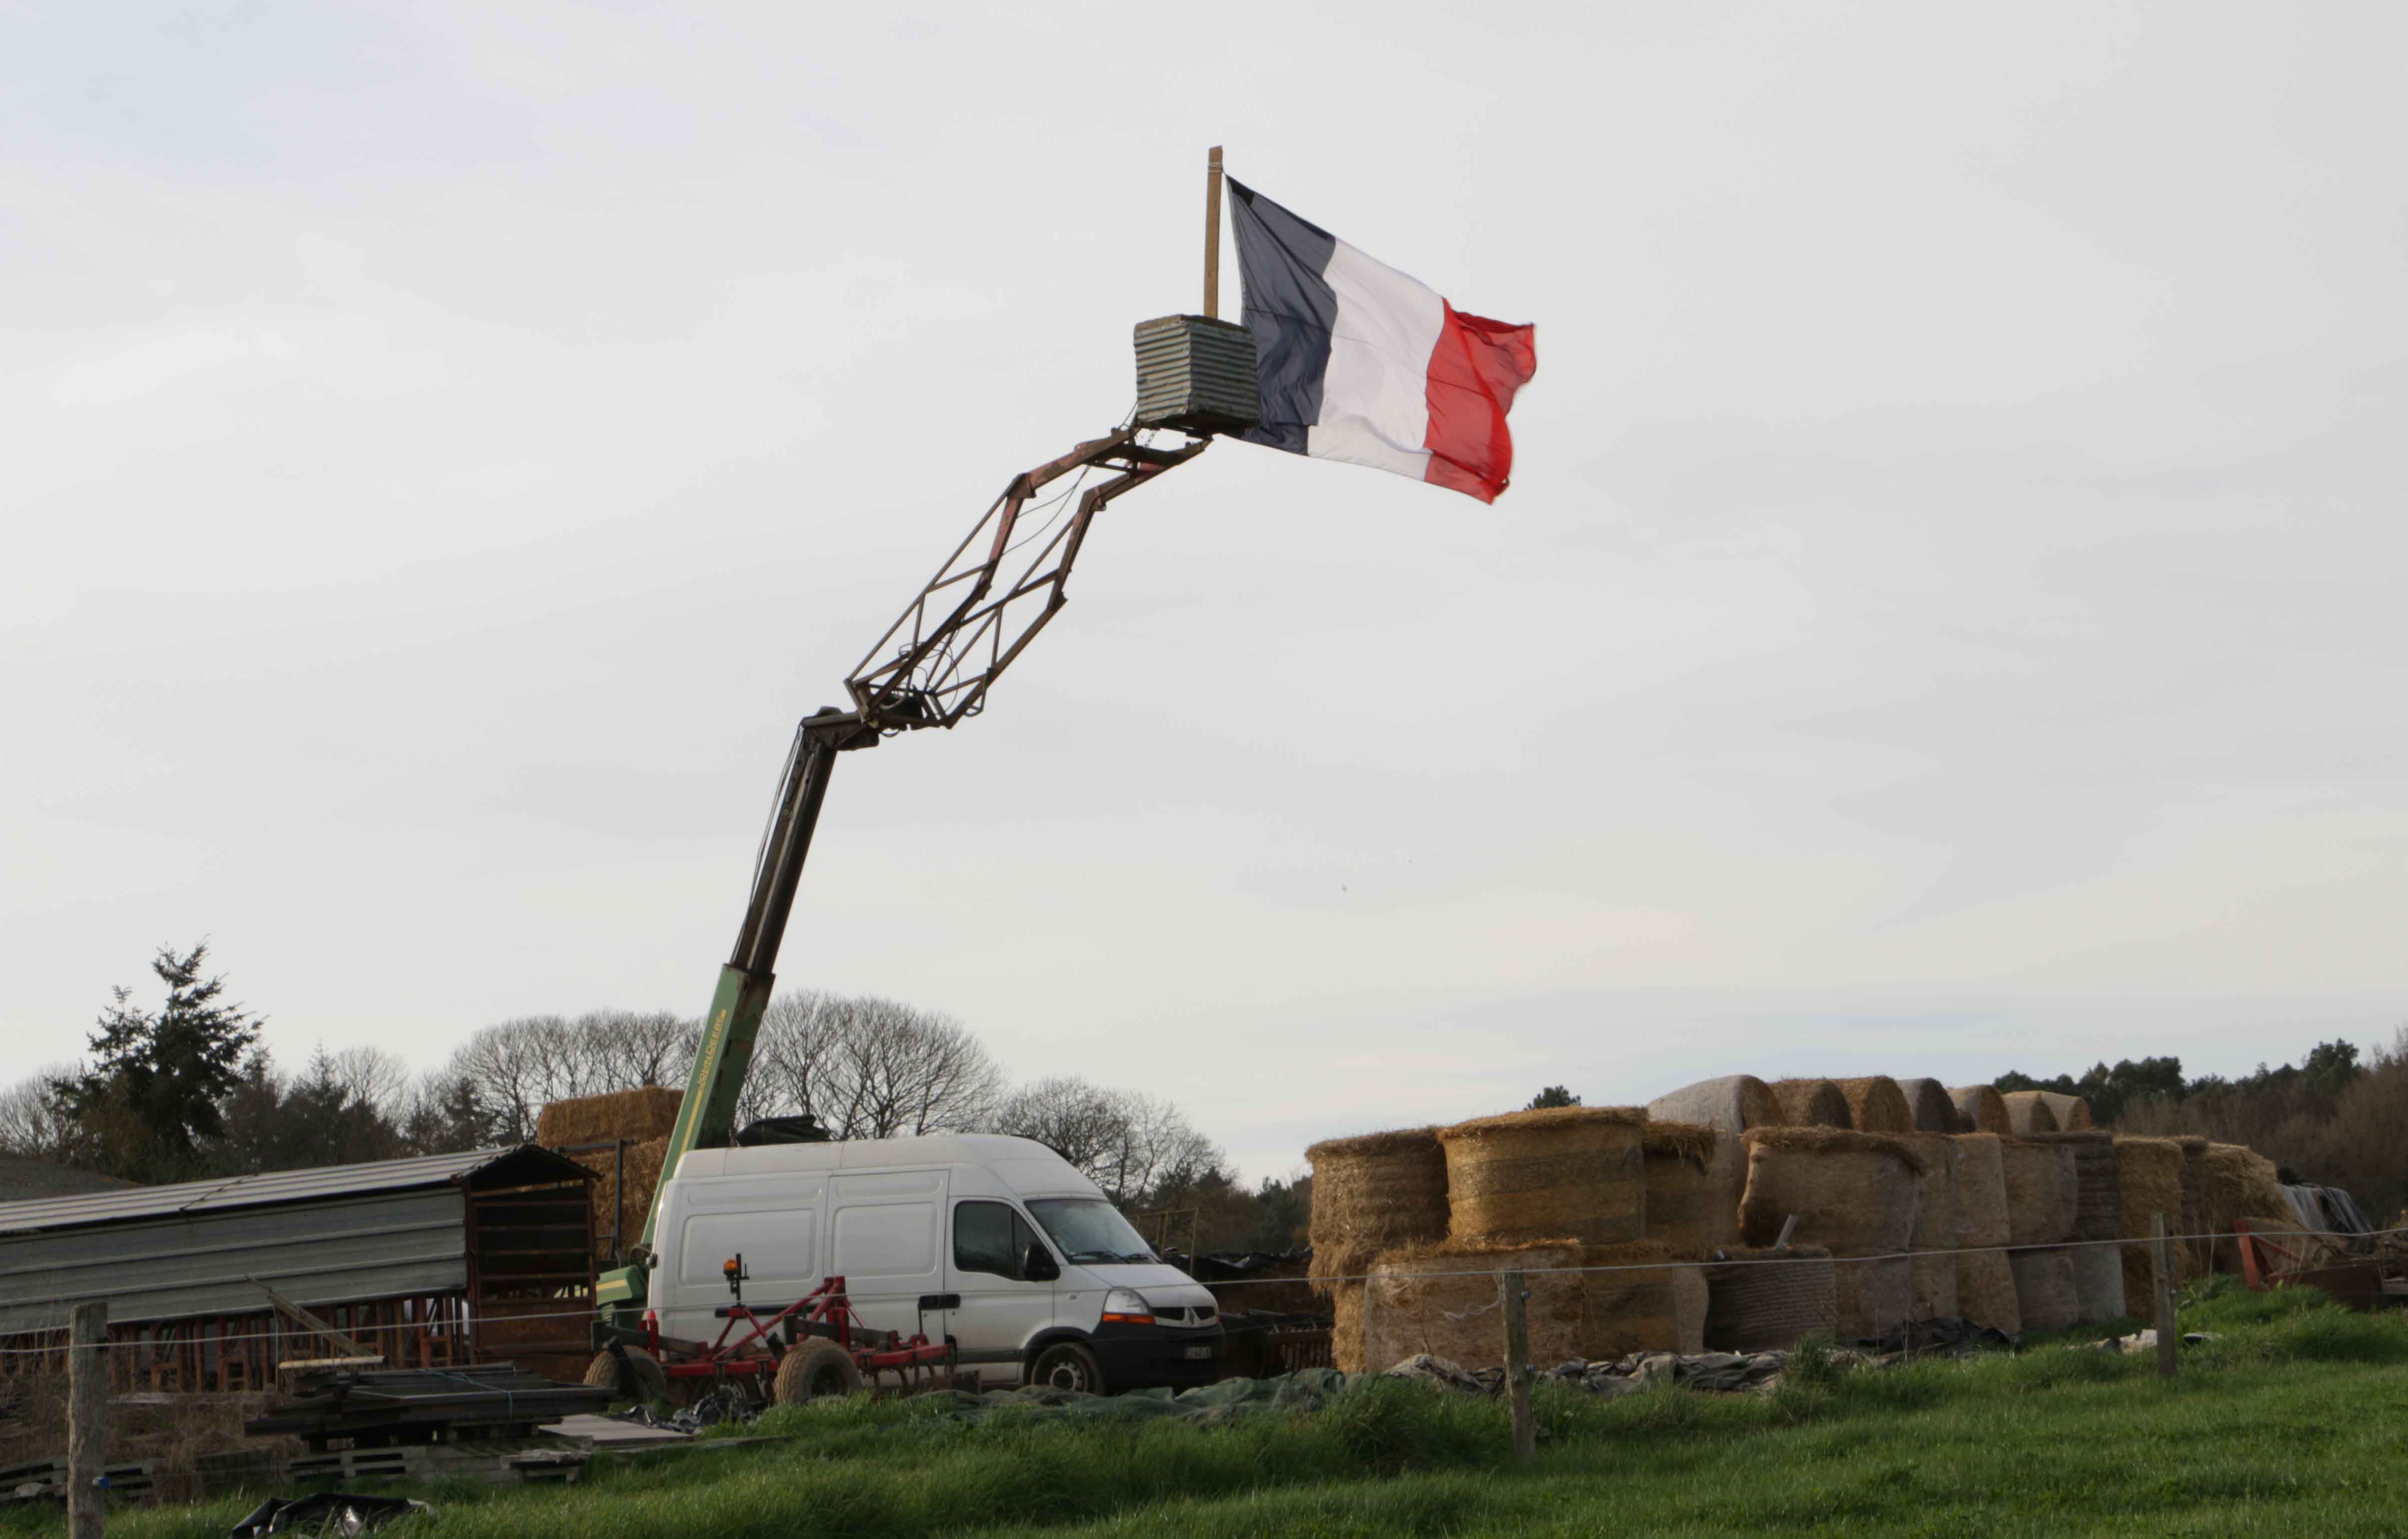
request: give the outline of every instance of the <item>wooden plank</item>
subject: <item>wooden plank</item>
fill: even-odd
[[[76,1304],[71,1315],[69,1439],[67,1480],[67,1530],[70,1539],[103,1539],[105,1519],[103,1473],[106,1445],[108,1304],[104,1301]]]
[[[2152,1214],[2152,1247],[2154,1310],[2158,1377],[2170,1379],[2177,1375],[2180,1340],[2173,1290],[2175,1263],[2168,1216],[2162,1213]]]
[[[1501,1277],[1504,1295],[1504,1349],[1506,1380],[1511,1408],[1512,1444],[1516,1458],[1526,1463],[1536,1460],[1536,1440],[1526,1321],[1526,1290],[1523,1273],[1517,1269],[1506,1271]]]

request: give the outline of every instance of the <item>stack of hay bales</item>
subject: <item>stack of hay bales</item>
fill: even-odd
[[[1973,1130],[1961,1120],[1953,1095],[1933,1077],[1904,1078],[1896,1082],[1910,1106],[1914,1129],[1917,1132],[1946,1134]]]
[[[1526,1111],[1474,1119],[1439,1130],[1444,1160],[1448,1239],[1466,1244],[1539,1244],[1568,1239],[1585,1245],[1625,1244],[1644,1237],[1645,1176],[1641,1130],[1646,1119],[1642,1109],[1573,1106]]]
[[[2074,1235],[2079,1217],[2079,1187],[2072,1150],[2062,1145],[2012,1137],[2000,1142],[2013,1252],[2009,1256],[2025,1332],[2046,1332],[2067,1329],[2081,1318],[2071,1253],[2064,1247]]]
[[[1753,1130],[1743,1136],[1749,1154],[1749,1174],[1742,1208],[1742,1234],[1754,1247],[1771,1244],[1793,1215],[1799,1221],[1793,1239],[1830,1250],[1837,1263],[1835,1281],[1839,1332],[1843,1339],[1875,1338],[1908,1320],[1912,1299],[1912,1263],[1907,1252],[1914,1233],[1921,1164],[1914,1150],[1896,1138],[1830,1128],[1782,1127]]]
[[[2004,1182],[2002,1139],[1995,1133],[1976,1132],[1950,1137],[1951,1194],[1956,1230],[1958,1310],[1965,1318],[2013,1336],[2024,1330],[2009,1254],[2001,1248],[2013,1243],[2013,1233]]]
[[[1844,1093],[1832,1080],[1818,1078],[1780,1079],[1770,1087],[1782,1108],[1781,1125],[1847,1129],[1853,1126],[1852,1114]]]
[[[2153,1298],[2154,1261],[2151,1254],[2152,1215],[2164,1215],[2169,1233],[2181,1233],[2183,1150],[2173,1140],[2124,1136],[2114,1138],[2121,1194],[2120,1233],[2128,1243],[2119,1248],[2128,1310],[2137,1310],[2137,1301]]]
[[[1702,1352],[1709,1290],[1702,1268],[1670,1264],[1671,1247],[1651,1240],[1607,1246],[1448,1243],[1421,1249],[1392,1251],[1375,1261],[1357,1318],[1342,1311],[1333,1328],[1334,1342],[1352,1332],[1362,1340],[1361,1355],[1371,1363],[1390,1364],[1419,1353],[1429,1353],[1471,1370],[1503,1365],[1502,1302],[1505,1271],[1523,1273],[1530,1361],[1544,1366],[1572,1359],[1602,1360],[1652,1351]]]
[[[2215,1235],[2229,1235],[2235,1232],[2234,1220],[2241,1218],[2295,1220],[2297,1216],[2285,1199],[2275,1164],[2243,1146],[2210,1143],[2204,1151],[2209,1223]],[[2214,1254],[2219,1270],[2239,1270],[2239,1256],[2236,1240],[2219,1238],[2214,1242]]]
[[[2063,1131],[2044,1091],[2011,1091],[2000,1096],[2009,1122],[2008,1132],[2018,1136]]]
[[[1788,1350],[1809,1333],[1835,1334],[1839,1328],[1836,1267],[1828,1250],[1818,1247],[1794,1245],[1787,1249],[1727,1247],[1722,1252],[1724,1262],[1708,1270],[1709,1299],[1703,1345],[1710,1350],[1730,1352]]]
[[[2000,1092],[1989,1085],[1951,1088],[1949,1094],[1956,1108],[1964,1132],[2004,1134],[2013,1131],[2005,1103]]]
[[[660,1181],[666,1147],[682,1099],[682,1091],[657,1086],[552,1102],[538,1114],[536,1142],[552,1148],[624,1141],[625,1148],[586,1149],[569,1156],[601,1176],[590,1190],[596,1256],[606,1262],[614,1235],[621,1255],[640,1236]]]
[[[1769,1084],[1754,1076],[1736,1075],[1698,1082],[1656,1099],[1645,1107],[1648,1120],[1699,1125],[1736,1134],[1754,1127],[1781,1124],[1785,1119],[1782,1104]]]
[[[1950,1134],[1920,1132],[1900,1135],[1900,1141],[1913,1149],[1921,1165],[1912,1241],[1910,1318],[1916,1321],[1957,1318],[1960,1314],[1956,1250],[1956,1242]]]
[[[1746,1182],[1747,1156],[1740,1133],[1695,1124],[1651,1120],[1641,1129],[1645,1173],[1644,1224],[1646,1238],[1669,1244],[1675,1251],[1698,1257],[1740,1242],[1739,1211]]]
[[[1312,1252],[1308,1276],[1317,1290],[1331,1296],[1339,1325],[1333,1338],[1334,1361],[1344,1371],[1364,1372],[1362,1332],[1346,1327],[1360,1317],[1363,1284],[1339,1280],[1364,1277],[1383,1251],[1429,1247],[1446,1238],[1448,1222],[1447,1169],[1436,1128],[1426,1127],[1325,1141],[1307,1149],[1314,1185],[1309,1238]]]
[[[2076,1183],[2076,1215],[2071,1254],[2081,1321],[2108,1320],[2126,1316],[2121,1247],[2107,1243],[2122,1238],[2122,1200],[2118,1162],[2112,1132],[2094,1130],[2034,1135],[2029,1142],[2066,1147],[2073,1157]]]
[[[1898,1082],[1885,1076],[1834,1080],[1848,1104],[1850,1115],[1849,1126],[1859,1132],[1882,1134],[1899,1134],[1915,1132],[1914,1113]]]

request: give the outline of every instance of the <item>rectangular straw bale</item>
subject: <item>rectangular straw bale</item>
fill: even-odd
[[[2181,1176],[2184,1155],[2179,1145],[2169,1139],[2119,1136],[2113,1141],[2118,1162],[2121,1201],[2120,1233],[2128,1243],[2120,1248],[2127,1301],[2153,1299],[2154,1265],[2151,1249],[2152,1215],[2163,1214],[2169,1233],[2181,1234],[2183,1197]]]
[[[1828,1247],[1839,1255],[1887,1254],[1906,1250],[1914,1233],[1920,1161],[1913,1149],[1897,1138],[1829,1128],[1783,1127],[1752,1130],[1742,1136],[1749,1153],[1748,1181],[1742,1203],[1742,1233],[1751,1244],[1763,1245],[1777,1239],[1785,1219],[1794,1215],[1799,1220],[1792,1240]]]
[[[1470,1120],[1439,1131],[1445,1160],[1449,1240],[1465,1245],[1538,1244],[1564,1238],[1593,1245],[1635,1241],[1644,1235],[1645,1171],[1641,1136],[1646,1115],[1640,1109],[1576,1106],[1527,1111]]]
[[[656,1195],[668,1140],[666,1135],[628,1146],[624,1152],[624,1193],[617,1187],[621,1166],[609,1149],[573,1157],[601,1175],[590,1189],[594,1239],[598,1258],[609,1254],[615,1227],[618,1253],[623,1254],[640,1238]]]
[[[1851,1116],[1850,1126],[1860,1132],[1893,1134],[1915,1132],[1914,1112],[1899,1084],[1887,1076],[1876,1076],[1833,1080],[1848,1102]]]
[[[1962,1119],[1949,1091],[1934,1077],[1899,1078],[1897,1082],[1910,1107],[1914,1131],[1944,1134],[1975,1130]]]
[[[1828,1251],[1819,1247],[1795,1246],[1784,1251],[1731,1247],[1721,1253],[1725,1263],[1707,1268],[1709,1297],[1703,1341],[1709,1350],[1733,1352],[1788,1350],[1809,1333],[1836,1334],[1839,1324],[1835,1263]]]
[[[1901,1254],[1894,1256],[1836,1259],[1835,1296],[1840,1341],[1877,1340],[1886,1332],[1908,1322],[1913,1317],[1913,1257]]]
[[[1739,1213],[1747,1176],[1747,1154],[1739,1133],[1696,1125],[1651,1121],[1642,1130],[1645,1175],[1644,1221],[1647,1238],[1664,1241],[1678,1250],[1702,1253],[1739,1242]]]
[[[2071,1248],[2072,1272],[2081,1318],[2085,1321],[2113,1320],[2128,1317],[2128,1311],[2119,1245],[2082,1245]]]
[[[1448,1214],[1445,1158],[1433,1126],[1323,1141],[1306,1149],[1314,1180],[1309,1238],[1312,1252],[1309,1275],[1317,1290],[1329,1292],[1332,1278],[1363,1276],[1376,1258],[1388,1250],[1434,1245],[1445,1238]]]
[[[682,1090],[662,1087],[646,1087],[636,1090],[553,1101],[538,1111],[535,1142],[550,1148],[622,1139],[633,1143],[666,1137],[672,1132],[682,1099]]]
[[[2012,1137],[2001,1141],[2000,1148],[2011,1242],[2017,1246],[2057,1246],[2073,1238],[2078,1214],[2078,1187],[2072,1149],[2061,1145]]]
[[[1701,1125],[1736,1134],[1753,1127],[1779,1124],[1784,1119],[1780,1101],[1765,1082],[1754,1076],[1737,1075],[1697,1082],[1656,1099],[1645,1108],[1649,1119]]]
[[[2025,1333],[2041,1334],[2065,1330],[2079,1322],[2081,1311],[2071,1252],[2061,1247],[2012,1251],[2009,1256]]]
[[[1580,1351],[1584,1303],[1581,1273],[1573,1272],[1577,1247],[1559,1245],[1456,1247],[1446,1246],[1385,1253],[1371,1262],[1369,1284],[1337,1290],[1332,1339],[1333,1361],[1343,1372],[1382,1372],[1416,1354],[1428,1353],[1469,1369],[1503,1366],[1502,1273],[1518,1268],[1525,1274],[1526,1323],[1531,1362],[1548,1366],[1584,1354]]]

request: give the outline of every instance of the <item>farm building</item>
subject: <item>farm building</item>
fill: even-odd
[[[61,1367],[69,1307],[97,1299],[109,1305],[112,1378],[123,1389],[235,1392],[271,1384],[278,1361],[329,1356],[327,1340],[278,1310],[268,1290],[310,1312],[396,1367],[505,1361],[574,1378],[585,1363],[595,1281],[587,1169],[534,1146],[0,1203],[0,1374]]]

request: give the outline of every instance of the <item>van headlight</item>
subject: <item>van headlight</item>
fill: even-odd
[[[1154,1318],[1151,1305],[1139,1292],[1124,1288],[1113,1288],[1107,1292],[1103,1304],[1100,1322],[1143,1325],[1154,1324]]]

